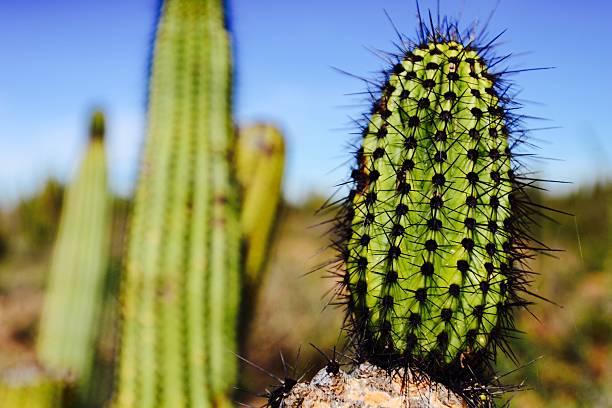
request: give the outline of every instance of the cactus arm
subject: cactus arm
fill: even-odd
[[[237,146],[234,159],[236,174],[242,193],[242,203],[240,217],[244,258],[242,301],[239,323],[240,353],[245,351],[251,322],[255,311],[259,290],[265,278],[266,262],[271,245],[273,231],[277,223],[277,215],[281,194],[281,188],[284,163],[284,139],[279,130],[271,125],[255,124],[239,130]]]
[[[285,150],[283,137],[279,130],[269,125],[258,124],[240,130],[236,158],[236,166],[237,176],[243,192],[242,200],[241,219],[242,232],[245,245],[245,283],[249,288],[250,296],[262,280],[262,274],[268,252],[272,230],[275,224],[276,216],[281,196],[281,190]]]

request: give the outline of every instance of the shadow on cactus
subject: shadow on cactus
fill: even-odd
[[[409,368],[417,370],[459,392],[474,406],[492,403],[490,398],[500,390],[493,366],[498,349],[513,357],[507,341],[516,334],[512,313],[514,309],[528,306],[530,275],[526,262],[535,252],[549,249],[529,235],[530,226],[542,208],[530,199],[528,192],[539,180],[530,178],[521,159],[528,149],[527,134],[509,75],[520,71],[499,68],[508,56],[495,56],[493,49],[498,36],[488,41],[482,33],[474,39],[475,25],[462,33],[454,22],[445,19],[437,26],[419,20],[417,39],[412,40],[400,35],[399,53],[388,55],[389,67],[379,82],[367,81],[372,99],[372,110],[361,122],[359,141],[349,182],[350,190],[337,215],[334,245],[340,254],[332,273],[339,278],[337,302],[347,308],[346,329],[350,343],[359,361],[368,361],[385,368]]]

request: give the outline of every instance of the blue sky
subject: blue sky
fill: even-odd
[[[103,1],[43,0],[2,0],[0,8],[0,204],[6,204],[38,187],[50,174],[65,180],[71,176],[84,145],[87,113],[96,105],[107,110],[110,163],[113,189],[125,195],[131,191],[137,172],[138,157],[144,134],[147,55],[157,0],[107,0]],[[315,190],[327,195],[346,174],[347,145],[350,141],[350,119],[365,110],[359,97],[347,95],[364,90],[363,83],[334,71],[333,66],[367,77],[385,66],[369,49],[391,50],[395,34],[382,9],[386,9],[400,30],[411,35],[417,27],[413,0],[311,0],[307,2],[272,0],[230,0],[236,57],[235,111],[238,123],[269,119],[284,128],[288,139],[288,165],[285,190],[289,200],[297,201]],[[523,113],[548,119],[527,124],[534,127],[557,126],[562,128],[534,134],[541,155],[555,159],[529,163],[545,177],[572,181],[573,186],[550,186],[557,192],[612,175],[612,135],[604,124],[612,113],[610,106],[612,54],[610,48],[612,6],[606,1],[501,0],[489,28],[495,33],[507,28],[498,52],[513,52],[512,66],[520,68],[554,66],[554,70],[519,74],[513,78],[523,91],[519,97],[527,103]],[[467,23],[474,19],[485,21],[497,1],[440,0],[442,11]],[[436,8],[436,1],[421,0],[421,8]]]

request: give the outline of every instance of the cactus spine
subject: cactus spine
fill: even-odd
[[[229,37],[225,26],[222,0],[167,0],[163,3],[157,30],[149,92],[149,118],[148,131],[127,251],[127,274],[123,287],[123,331],[117,403],[120,407],[187,406],[203,407],[227,403],[227,395],[236,377],[236,335],[240,285],[239,269],[241,265],[238,193],[230,167],[230,150],[234,142],[230,112],[231,68]]]
[[[431,374],[437,370],[448,378],[453,377],[449,367],[464,367],[464,363],[489,361],[506,330],[512,329],[509,308],[523,304],[516,294],[525,282],[514,262],[522,257],[516,243],[522,238],[514,227],[517,212],[513,199],[523,192],[512,171],[509,131],[517,123],[505,107],[509,101],[499,96],[499,77],[490,73],[478,47],[463,44],[454,37],[432,32],[419,46],[405,52],[388,74],[364,130],[356,168],[352,171],[353,186],[340,222],[346,237],[341,249],[346,266],[343,284],[348,290],[346,299],[361,352],[371,359],[391,366],[400,361],[418,364]]]
[[[104,116],[97,111],[92,117],[89,145],[75,179],[66,191],[59,230],[53,253],[43,312],[41,320],[37,345],[39,360],[47,370],[65,380],[75,380],[83,385],[89,378],[96,348],[97,326],[103,294],[104,280],[108,265],[110,230],[110,199],[107,189],[107,173],[104,146]]]

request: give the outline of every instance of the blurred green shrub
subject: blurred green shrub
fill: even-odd
[[[22,200],[18,205],[17,210],[18,218],[21,232],[29,248],[34,249],[50,244],[54,240],[57,230],[63,200],[64,188],[57,180],[52,178],[46,181],[41,193]]]

